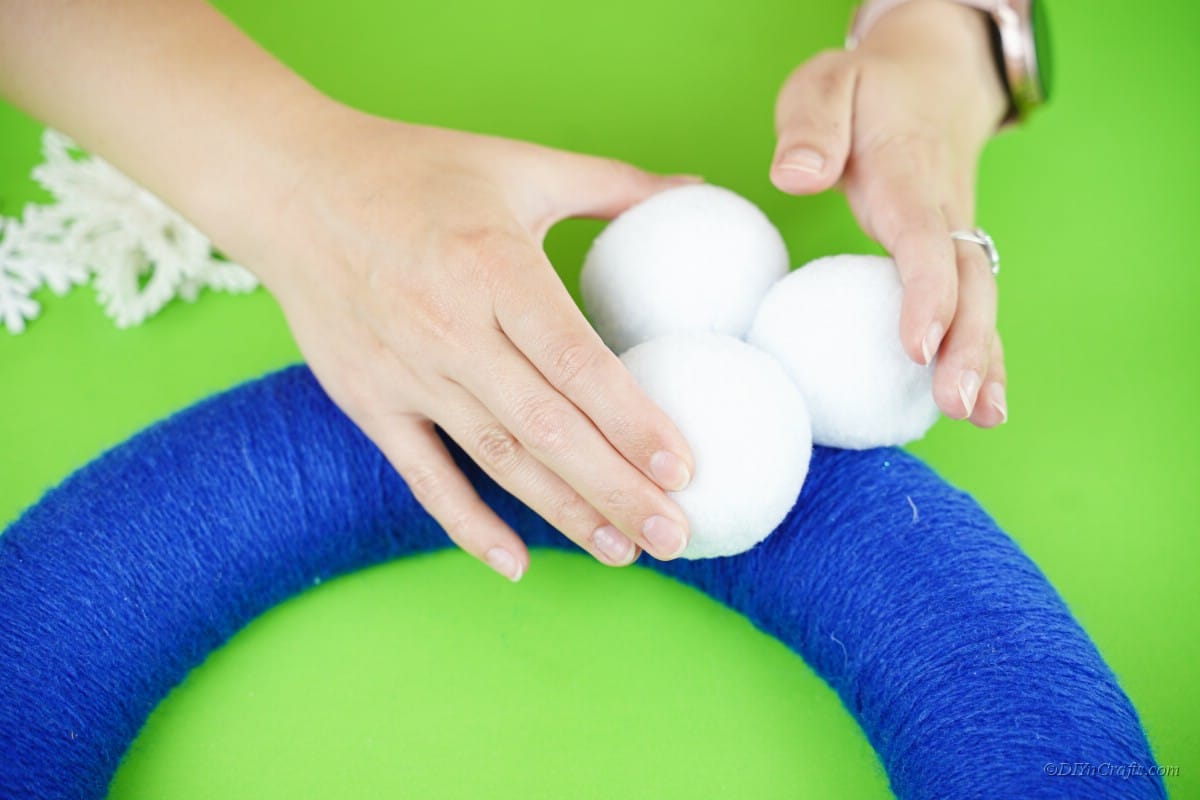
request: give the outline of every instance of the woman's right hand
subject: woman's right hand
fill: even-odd
[[[302,178],[274,220],[257,231],[237,256],[255,270],[277,299],[312,370],[331,397],[380,448],[419,500],[458,545],[514,581],[526,571],[529,557],[523,542],[478,496],[455,464],[435,429],[435,423],[494,479],[604,564],[630,564],[643,548],[659,559],[675,558],[687,545],[687,520],[665,491],[682,489],[694,468],[688,444],[586,322],[541,249],[542,238],[553,223],[570,216],[610,218],[650,195],[688,179],[657,177],[621,163],[498,138],[398,123],[345,110],[309,140]]]
[[[630,564],[642,546],[658,558],[673,558],[686,547],[687,520],[665,491],[685,486],[694,467],[688,445],[588,325],[548,263],[540,241],[552,223],[572,215],[610,217],[674,182],[618,163],[512,141],[392,122],[348,109],[323,96],[201,0],[61,4],[16,0],[0,3],[0,93],[119,167],[192,220],[226,253],[255,272],[279,300],[302,352],[327,392],[378,446],[456,543],[515,581],[528,567],[528,552],[519,538],[477,497],[434,430],[436,423],[496,480],[605,564]]]

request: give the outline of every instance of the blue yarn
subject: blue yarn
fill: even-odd
[[[329,401],[306,368],[292,368],[217,396],[152,427],[72,475],[0,536],[0,798],[102,798],[124,752],[155,705],[194,667],[251,619],[317,581],[388,559],[450,545],[372,444]],[[948,486],[920,461],[894,448],[857,452],[817,448],[801,499],[777,532],[748,554],[700,562],[642,563],[707,592],[798,652],[834,687],[872,742],[900,798],[1162,798],[1166,791],[1159,776],[1047,776],[1046,764],[1156,765],[1135,711],[1106,664],[1039,570],[967,495]],[[483,497],[533,545],[568,546],[565,540],[456,453]]]

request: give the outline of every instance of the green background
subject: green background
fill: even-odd
[[[116,798],[425,797],[887,797],[886,778],[868,745],[833,693],[796,657],[737,616],[691,590],[639,569],[612,571],[573,555],[538,552],[523,583],[511,586],[457,551],[388,564],[320,586],[261,617],[190,676],[156,711],[113,784]],[[1139,709],[1160,762],[1180,769],[1167,783],[1178,797],[1200,796],[1197,591],[1200,465],[1197,412],[1200,275],[1194,238],[1200,159],[1198,5],[1094,0],[1052,5],[1059,91],[1049,112],[991,143],[983,161],[978,212],[1005,255],[1000,324],[1009,357],[1011,423],[990,433],[945,420],[912,449],[977,497],[1045,570],[1099,646]],[[225,0],[219,4],[246,30],[329,94],[383,115],[498,134],[621,158],[655,170],[700,173],[757,201],[784,232],[795,261],[869,247],[838,195],[796,200],[769,185],[773,94],[789,70],[818,49],[839,44],[849,3],[787,2],[412,3]],[[213,392],[297,359],[278,308],[266,293],[174,304],[140,328],[118,332],[83,288],[64,298],[44,297],[44,315],[21,337],[0,333],[0,520],[10,520],[60,478],[152,421]],[[0,210],[10,215],[39,194],[26,176],[38,157],[38,125],[5,106],[0,111]],[[570,284],[598,223],[572,222],[553,230],[546,247]]]

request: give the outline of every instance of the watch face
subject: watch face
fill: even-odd
[[[1031,11],[1030,15],[1038,81],[1040,85],[1042,102],[1047,101],[1051,95],[1053,76],[1052,46],[1050,40],[1049,30],[1046,18],[1045,5],[1044,0],[1030,0]]]

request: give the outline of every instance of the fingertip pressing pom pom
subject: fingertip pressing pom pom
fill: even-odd
[[[892,259],[866,255],[838,255],[818,259],[792,272],[772,287],[763,299],[746,340],[778,359],[801,390],[809,406],[814,444],[854,449],[904,444],[922,437],[940,416],[932,394],[933,365],[914,364],[900,344],[899,325],[903,288]]]
[[[614,352],[620,353],[644,341],[670,333],[709,331],[739,337],[746,333],[763,293],[788,270],[789,260],[782,236],[761,210],[737,193],[711,185],[691,185],[664,190],[623,213],[600,233],[586,257],[580,280],[584,305],[594,326]]]
[[[641,343],[622,355],[622,360],[643,389],[675,423],[692,448],[696,471],[687,489],[671,494],[690,522],[691,538],[682,558],[695,559],[734,555],[754,547],[776,528],[796,501],[807,473],[812,444],[804,398],[773,358],[735,338],[710,333],[673,334]]]

